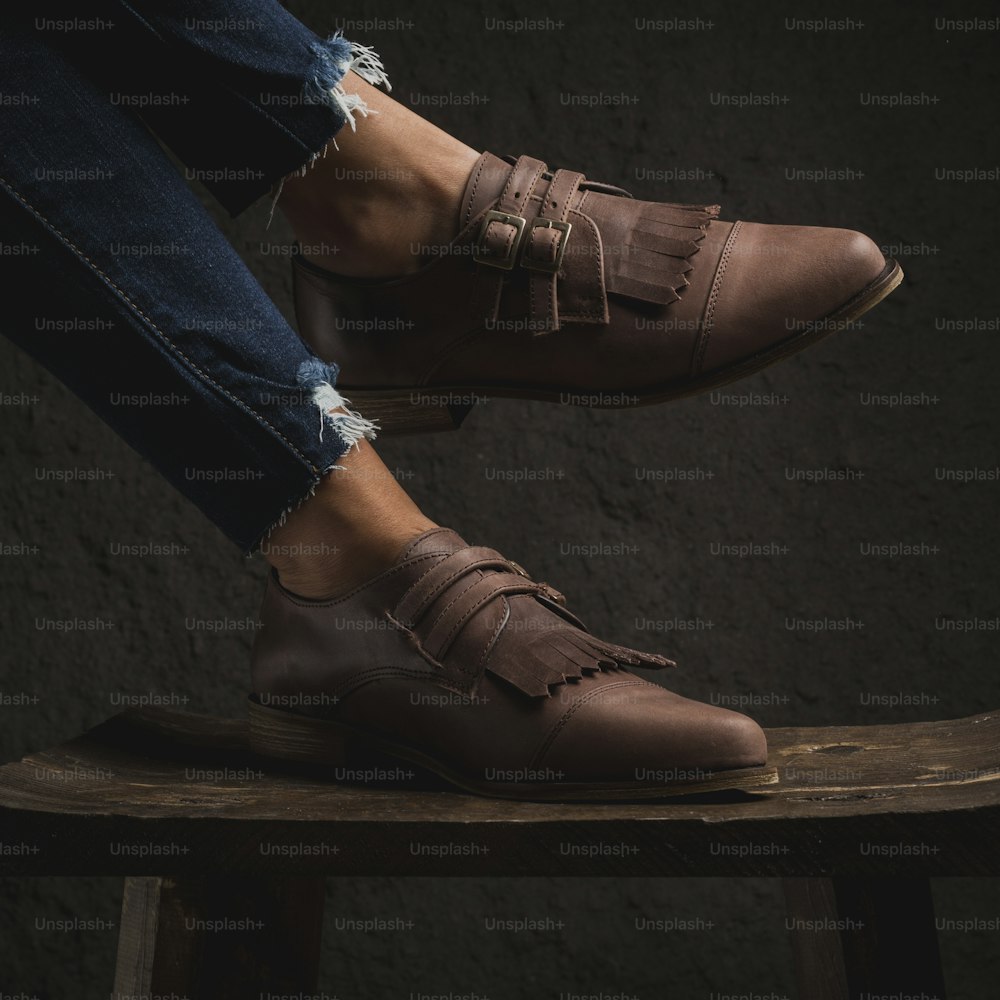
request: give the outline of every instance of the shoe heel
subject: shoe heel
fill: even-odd
[[[402,390],[395,393],[356,391],[346,388],[342,391],[350,401],[351,407],[378,424],[383,434],[396,435],[456,430],[472,408],[472,404],[460,404],[441,401],[432,391]]]
[[[249,703],[249,744],[252,751],[261,756],[291,761],[306,762],[333,768],[347,766],[352,734],[333,723],[297,715],[290,712],[268,708],[252,700]]]

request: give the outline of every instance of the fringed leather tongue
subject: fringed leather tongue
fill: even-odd
[[[467,546],[455,532],[437,528],[418,537],[405,549],[400,563],[424,563],[427,567],[403,593],[391,615],[395,625],[406,633],[414,648],[456,687],[473,687],[484,669],[532,697],[548,697],[551,687],[601,671],[613,671],[629,666],[656,668],[674,666],[673,661],[658,655],[639,652],[594,638],[561,604],[563,597],[546,584],[531,580],[523,569],[491,548]]]
[[[608,259],[605,268],[606,287],[609,292],[664,305],[677,300],[680,292],[689,283],[687,276],[693,266],[691,258],[699,251],[709,223],[718,216],[719,206],[689,206],[638,201],[629,206],[631,219],[619,252]],[[593,196],[586,204],[604,233],[610,226],[601,224],[603,213],[598,210],[605,197]],[[617,213],[623,211],[615,205]]]
[[[595,673],[617,671],[631,665],[655,669],[676,666],[673,661],[659,655],[640,652],[603,641],[583,631],[553,623],[553,627],[537,635],[526,647],[513,643],[505,643],[494,650],[485,667],[490,673],[507,681],[529,696],[538,697],[550,696],[552,687],[581,679]]]
[[[608,323],[608,293],[666,306],[677,299],[689,282],[687,277],[711,221],[718,216],[719,206],[692,206],[639,201],[620,188],[590,181],[573,171],[550,171],[543,162],[522,156],[512,163],[486,151],[471,172],[463,198],[459,226],[477,249],[479,296],[489,310],[486,321],[496,321],[503,311],[503,290],[509,282],[520,282],[531,289],[524,297],[529,304],[530,329],[540,334],[559,329],[563,323]]]

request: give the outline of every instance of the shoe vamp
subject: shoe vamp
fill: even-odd
[[[497,386],[509,385],[561,392],[641,392],[688,378],[700,339],[705,307],[722,250],[733,223],[711,221],[699,250],[692,257],[687,286],[681,289],[677,300],[665,306],[615,294],[608,295],[609,324],[570,322],[555,331],[538,334],[530,326],[530,291],[526,280],[512,280],[505,290],[497,329],[475,332],[447,348],[431,375],[431,383],[438,386],[462,385]]]

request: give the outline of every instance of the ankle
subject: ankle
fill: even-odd
[[[414,271],[455,237],[458,228],[461,203],[468,177],[480,154],[358,79],[356,88],[375,114],[358,120],[356,133],[344,128],[329,149],[301,176],[287,179],[278,204],[288,219],[305,256],[320,267],[356,277],[386,277]]]
[[[275,569],[283,587],[298,596],[314,600],[338,598],[369,581],[393,565],[406,545],[419,535],[437,525],[423,518],[419,523],[395,525],[392,532],[380,536],[364,535],[353,537],[341,536],[335,541],[322,541],[286,546],[271,546],[268,560]]]
[[[260,549],[277,574],[283,586],[302,597],[317,599],[341,596],[393,565],[406,545],[421,533],[438,526],[424,515],[403,490],[366,441],[340,459],[341,469],[334,470],[321,480],[314,494],[288,515],[284,523],[273,530]]]
[[[303,257],[319,267],[353,277],[392,277],[417,270],[428,257],[441,252],[438,248],[451,242],[457,232],[461,196],[446,188],[438,178],[419,177],[415,173],[392,181],[359,183],[335,195],[285,209]]]

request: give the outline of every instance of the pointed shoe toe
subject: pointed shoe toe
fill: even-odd
[[[898,265],[886,261],[879,247],[863,233],[843,229],[769,225],[737,221],[724,245],[707,300],[693,373],[697,376],[729,369],[737,374],[740,366],[769,351],[796,350],[799,337],[812,342],[820,336],[846,327],[881,299],[898,283]]]

